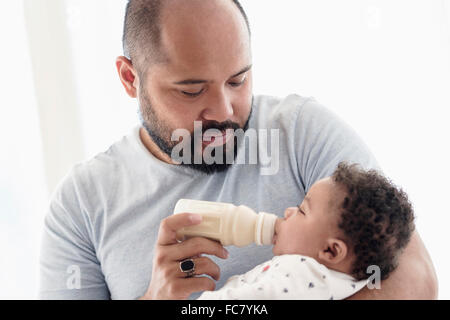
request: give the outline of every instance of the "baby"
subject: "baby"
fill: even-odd
[[[408,243],[414,228],[414,216],[412,207],[405,193],[376,171],[364,171],[359,166],[340,163],[332,176],[316,182],[310,189],[300,206],[285,209],[284,218],[276,221],[273,251],[275,257],[244,274],[231,277],[220,290],[204,292],[198,299],[345,299],[364,287],[367,283],[368,267],[374,265],[379,267],[381,280],[385,280],[397,265],[399,256]]]

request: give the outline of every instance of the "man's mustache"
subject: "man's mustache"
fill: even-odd
[[[224,131],[230,129],[236,130],[241,129],[242,129],[238,124],[231,121],[227,121],[222,123],[215,122],[211,122],[205,125],[206,124],[202,124],[203,132],[203,134],[207,131],[211,129],[215,129],[220,131]]]

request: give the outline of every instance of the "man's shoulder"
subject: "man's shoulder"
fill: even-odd
[[[88,177],[100,179],[111,177],[118,173],[118,171],[122,170],[126,162],[125,159],[127,152],[131,152],[129,142],[127,141],[130,137],[124,137],[123,139],[113,144],[106,150],[85,161],[75,164],[70,172],[71,175],[77,178],[88,178]]]
[[[134,148],[132,140],[134,139],[133,132],[113,144],[106,150],[97,154],[93,157],[75,164],[63,178],[55,190],[55,194],[70,195],[77,198],[87,198],[87,195],[93,196],[98,192],[103,192],[102,189],[108,188],[112,189],[116,187],[118,183],[118,179],[129,170],[130,166],[128,163],[133,156]]]
[[[255,118],[257,122],[256,126],[260,126],[265,124],[274,125],[275,123],[289,125],[298,120],[301,121],[318,115],[324,113],[330,112],[313,97],[303,96],[296,94],[291,94],[284,97],[279,97],[267,95],[258,95],[254,97],[253,107],[254,107]]]
[[[304,105],[317,101],[312,97],[303,96],[296,94],[291,94],[283,97],[268,95],[254,95],[254,106],[262,109],[263,111],[268,109],[273,112],[286,112],[293,109],[301,109]]]

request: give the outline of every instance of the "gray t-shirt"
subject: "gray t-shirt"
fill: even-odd
[[[225,202],[247,206],[256,211],[270,212],[283,216],[285,208],[298,205],[314,182],[332,174],[340,161],[359,162],[363,167],[379,169],[377,162],[364,143],[355,132],[332,112],[313,99],[291,95],[283,99],[266,96],[255,96],[252,116],[249,124],[252,129],[279,129],[279,159],[277,174],[267,175],[267,167],[260,164],[235,164],[225,172],[209,175],[185,167],[170,165],[155,158],[144,146],[139,137],[139,128],[91,160],[75,166],[60,184],[53,196],[46,216],[41,249],[39,299],[136,299],[145,293],[151,280],[153,252],[161,220],[172,214],[176,203],[180,198]],[[252,245],[244,248],[228,247],[230,254],[229,259],[212,258],[221,268],[221,278],[216,287],[220,288],[230,276],[244,273],[261,263],[273,257],[270,246],[263,247]],[[237,163],[243,163],[240,157],[250,154],[249,145],[245,144],[239,149]],[[196,292],[190,298],[196,298],[201,294]],[[270,130],[266,137],[270,141]]]

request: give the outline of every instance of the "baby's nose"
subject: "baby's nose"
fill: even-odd
[[[285,218],[289,218],[293,213],[295,208],[288,208],[286,209],[284,214]]]

